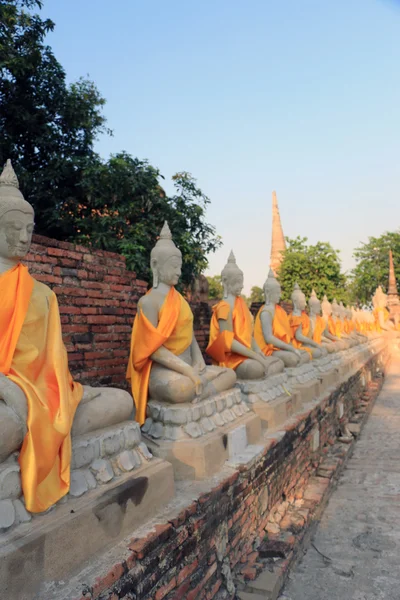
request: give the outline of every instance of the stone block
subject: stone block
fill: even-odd
[[[96,479],[100,483],[106,483],[110,481],[114,477],[114,473],[112,468],[110,462],[104,459],[96,459],[91,465],[91,469]]]
[[[0,500],[0,532],[6,530],[11,527],[14,523],[16,519],[16,512],[12,500],[6,499],[8,500]]]
[[[18,499],[13,501],[13,505],[15,510],[16,520],[16,524],[29,522],[33,519],[32,518],[31,514],[27,511],[22,501]]]
[[[20,472],[20,468],[18,464],[8,464],[6,463],[0,466],[0,500],[7,499],[16,499],[20,497],[22,493],[21,485]]]
[[[73,470],[75,471],[71,471],[70,486],[69,494],[73,497],[81,497],[84,493],[88,491],[89,487],[87,481],[83,472],[78,470]]]
[[[228,446],[229,458],[231,459],[238,455],[244,452],[248,444],[247,439],[247,435],[246,426],[243,424],[231,430],[228,434]]]

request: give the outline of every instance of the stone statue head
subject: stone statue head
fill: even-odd
[[[151,268],[153,275],[153,288],[157,288],[160,282],[164,283],[169,286],[173,286],[177,284],[181,275],[182,261],[182,256],[180,251],[175,245],[167,222],[165,220],[160,236],[151,252]]]
[[[346,315],[348,319],[348,320],[352,321],[353,319],[353,311],[352,309],[348,304],[345,310],[346,310]]]
[[[387,296],[383,291],[381,286],[378,286],[372,300],[373,304],[375,308],[385,308],[387,305]]]
[[[243,287],[243,273],[236,264],[236,260],[232,250],[231,250],[228,260],[221,273],[221,279],[223,287],[223,292],[224,298],[227,298],[229,294],[239,297],[241,294]]]
[[[339,306],[339,315],[341,319],[343,319],[347,318],[347,312],[345,307],[342,301],[340,301]]]
[[[304,294],[297,283],[295,283],[291,297],[292,302],[293,304],[294,310],[303,311],[305,310],[306,306],[306,298]]]
[[[17,263],[26,256],[30,248],[32,235],[34,227],[34,211],[32,207],[23,197],[19,189],[19,185],[18,180],[9,159],[6,164],[0,177],[0,258],[7,259]]]
[[[273,305],[278,304],[281,296],[281,287],[274,274],[271,268],[270,270],[267,279],[264,284],[263,288],[265,299],[265,304],[269,305],[269,304]]]
[[[332,315],[335,317],[340,319],[341,317],[339,304],[337,302],[336,297],[332,302]]]
[[[309,304],[310,316],[317,316],[321,314],[321,303],[318,298],[314,289],[313,288],[308,304]]]
[[[322,300],[321,306],[323,314],[326,317],[328,317],[332,315],[332,306],[328,299],[326,295],[324,295],[323,302]]]

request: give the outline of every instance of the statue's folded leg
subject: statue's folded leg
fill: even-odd
[[[322,357],[323,353],[319,348],[315,348],[313,347],[311,348],[310,348],[312,355],[313,359],[318,359]]]
[[[300,361],[299,357],[293,352],[288,351],[284,350],[273,351],[273,357],[280,358],[278,359],[282,360],[287,368],[291,368],[295,367],[299,365]]]
[[[194,400],[196,393],[194,382],[190,378],[186,376],[166,368],[158,364],[153,364],[151,370],[149,385],[149,395],[150,399],[172,403],[189,403]]]
[[[10,408],[0,399],[0,463],[10,456],[14,452],[20,450],[25,434],[23,424],[15,412]]]
[[[236,369],[236,374],[238,378],[243,379],[261,379],[265,377],[265,371],[261,364],[255,360],[250,358],[243,361]]]
[[[75,415],[72,428],[72,436],[84,434],[106,427],[118,424],[134,417],[134,407],[133,400],[130,394],[123,390],[115,388],[92,388],[92,391],[99,394],[89,401],[82,401],[78,406]]]
[[[206,384],[203,389],[201,399],[204,399],[221,392],[231,389],[235,386],[237,375],[234,370],[226,367],[212,366],[208,366],[205,371],[201,376],[203,380],[205,380]]]
[[[301,354],[300,363],[299,361],[299,366],[302,365],[309,363],[311,359],[310,355],[307,351],[301,350],[300,349]]]

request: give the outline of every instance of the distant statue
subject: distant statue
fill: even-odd
[[[293,335],[288,316],[283,308],[278,304],[281,296],[281,288],[271,268],[264,286],[265,304],[261,307],[256,317],[255,324],[254,336],[263,353],[267,356],[273,356],[282,360],[286,367],[295,367],[306,363],[310,361],[310,356],[308,352],[302,349],[296,348],[293,344]]]
[[[188,303],[175,288],[181,276],[182,260],[181,253],[174,243],[167,222],[165,222],[157,242],[151,253],[151,267],[153,275],[153,287],[139,301],[132,332],[131,347],[127,376],[131,382],[136,408],[136,420],[142,425],[146,418],[147,398],[170,403],[188,403],[200,400],[232,388],[236,381],[236,374],[232,369],[213,366],[207,368],[193,331],[193,314]]]
[[[387,331],[393,329],[393,323],[389,322],[390,314],[387,308],[387,303],[388,299],[386,294],[383,291],[381,286],[378,286],[374,295],[372,301],[374,308],[373,313],[377,332]]]
[[[290,325],[292,329],[293,345],[299,349],[307,350],[313,358],[317,359],[327,355],[327,350],[318,343],[312,339],[311,326],[310,318],[305,311],[306,305],[306,299],[304,294],[296,282],[291,298],[293,305],[293,311],[289,318]]]
[[[243,273],[237,265],[232,251],[221,274],[224,293],[224,298],[213,307],[213,314],[210,326],[210,335],[209,344],[206,351],[213,359],[216,364],[234,369],[238,377],[242,379],[259,379],[283,371],[285,365],[278,358],[266,357],[262,352],[253,336],[253,318],[241,294],[243,287]]]
[[[34,210],[19,191],[18,181],[9,159],[0,178],[0,463],[16,451],[20,451],[19,458],[23,494],[27,510],[35,513],[45,511],[68,493],[70,485],[71,435],[83,434],[127,420],[133,412],[133,400],[127,392],[110,388],[92,388],[73,381],[68,368],[67,353],[63,343],[57,297],[47,286],[33,279],[21,261],[29,251],[34,224]]]

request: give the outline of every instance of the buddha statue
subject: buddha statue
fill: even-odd
[[[359,343],[359,340],[350,335],[350,325],[348,321],[347,316],[346,310],[342,302],[338,303],[335,298],[332,303],[332,313],[334,318],[336,322],[336,329],[338,336],[341,339],[348,342],[351,347]]]
[[[131,396],[123,390],[93,388],[74,382],[68,368],[67,353],[63,343],[57,297],[47,286],[33,279],[21,261],[29,251],[34,224],[34,210],[19,191],[18,181],[9,159],[0,177],[0,430],[0,462],[18,450],[23,494],[27,510],[36,513],[43,512],[68,493],[70,485],[71,435],[83,434],[127,420],[133,413],[133,402]]]
[[[253,337],[253,318],[241,294],[243,287],[243,273],[237,265],[233,252],[231,252],[227,263],[220,274],[223,286],[223,299],[213,307],[213,314],[211,319],[209,344],[206,351],[213,360],[215,364],[234,369],[238,378],[243,379],[260,379],[283,371],[284,363],[278,358],[264,355]]]
[[[310,361],[310,355],[307,351],[297,348],[293,345],[293,337],[288,315],[282,307],[278,305],[281,295],[281,288],[279,283],[276,279],[271,268],[264,286],[265,304],[260,308],[255,321],[254,336],[258,345],[266,356],[273,356],[281,359],[284,363],[286,367],[295,367],[306,363]]]
[[[300,288],[296,282],[291,297],[293,305],[293,312],[289,317],[289,321],[292,331],[293,345],[299,349],[303,349],[310,353],[312,358],[317,359],[327,355],[327,350],[312,339],[310,318],[305,311],[306,307],[306,297]]]
[[[380,333],[384,331],[389,331],[393,329],[393,323],[389,320],[390,314],[387,308],[387,295],[383,291],[381,286],[378,286],[374,295],[372,301],[374,307],[373,314],[376,326],[376,331]]]
[[[326,324],[326,329],[324,334],[329,340],[334,342],[338,349],[339,350],[343,350],[349,347],[350,344],[345,341],[341,339],[341,333],[340,328],[337,327],[336,321],[333,316],[333,308],[326,295],[325,294],[321,305],[323,318]]]
[[[325,321],[321,314],[322,310],[321,307],[321,303],[313,289],[308,302],[309,308],[310,330],[309,335],[318,346],[322,346],[329,353],[337,352],[338,348],[334,340],[332,340]]]
[[[148,398],[169,403],[189,403],[198,401],[232,388],[236,382],[236,373],[230,368],[214,366],[207,367],[193,332],[193,315],[188,303],[175,288],[181,275],[182,261],[181,253],[174,243],[167,222],[165,222],[157,242],[151,253],[151,266],[153,277],[153,286],[139,301],[137,314],[134,321],[131,342],[131,350],[126,378],[131,381],[133,395],[136,407],[136,419],[141,426],[145,421]]]

